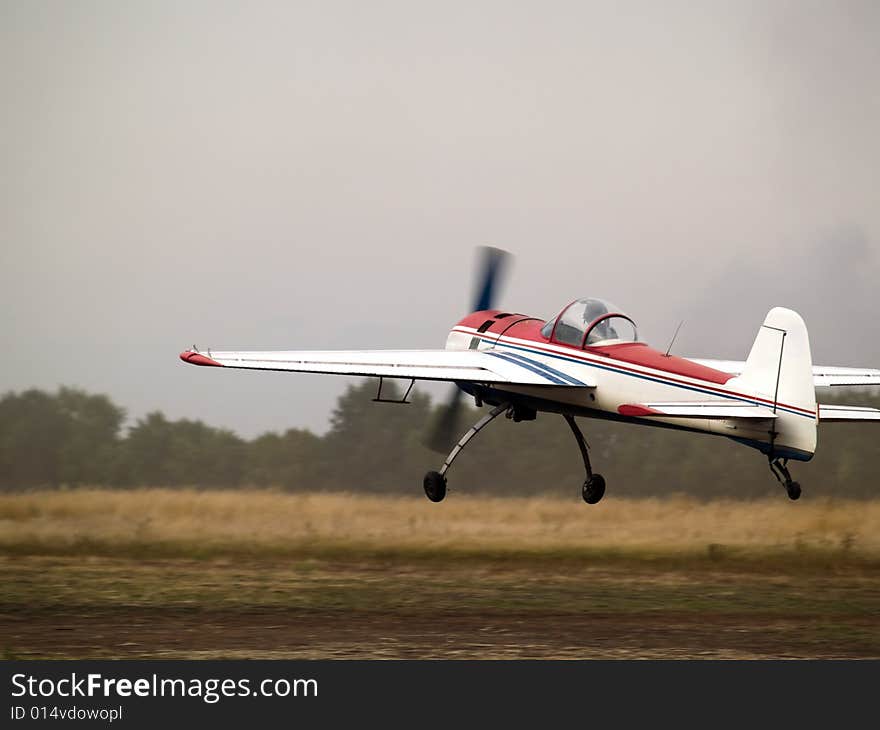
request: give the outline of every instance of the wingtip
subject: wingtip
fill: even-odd
[[[191,350],[187,350],[179,354],[180,359],[186,363],[196,365],[204,366],[223,367],[220,363],[200,353]]]
[[[617,410],[620,415],[628,417],[646,417],[650,416],[661,415],[661,412],[645,406],[637,404],[621,404]]]

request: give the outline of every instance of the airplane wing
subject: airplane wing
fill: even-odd
[[[865,421],[874,421],[880,423],[880,409],[856,406],[834,405],[823,405],[819,404],[819,416],[820,422],[842,422]]]
[[[758,406],[752,406],[729,401],[694,401],[692,402],[662,402],[635,404],[626,404],[618,407],[618,411],[621,415],[636,417],[672,417],[718,419],[725,419],[729,418],[762,420],[775,419],[777,416],[770,407]]]
[[[813,366],[814,385],[818,387],[827,386],[847,386],[880,385],[880,370],[876,369],[824,366]],[[690,359],[694,362],[711,368],[736,375],[741,375],[745,366],[745,361],[736,361],[705,359]]]
[[[596,388],[596,383],[585,380],[583,376],[575,377],[532,359],[515,358],[504,353],[469,350],[396,350],[324,351],[208,351],[187,350],[179,356],[184,362],[195,365],[257,370],[285,371],[427,380],[525,385],[581,387]]]

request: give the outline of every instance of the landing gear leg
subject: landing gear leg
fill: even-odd
[[[594,474],[592,470],[588,452],[588,446],[582,434],[573,417],[567,414],[562,414],[571,429],[580,449],[586,472],[586,479],[582,488],[582,497],[587,504],[597,504],[602,498],[605,491],[605,479],[599,474]]]
[[[447,457],[439,472],[435,471],[430,471],[425,475],[423,484],[426,495],[431,502],[441,502],[446,495],[447,487],[447,481],[445,475],[455,459],[469,441],[490,422],[509,409],[509,404],[502,404],[497,406],[469,429],[461,438]]]
[[[772,456],[769,462],[771,471],[777,479],[785,488],[788,496],[792,500],[796,500],[800,498],[801,494],[801,486],[797,481],[793,481],[787,466],[788,459],[778,459],[773,460]]]

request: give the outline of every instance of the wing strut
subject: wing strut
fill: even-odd
[[[382,390],[384,378],[383,376],[379,376],[378,388],[376,396],[372,401],[381,403],[404,404],[412,404],[407,399],[413,388],[415,382],[415,378],[412,378],[408,387],[402,399],[390,399],[382,397]]]

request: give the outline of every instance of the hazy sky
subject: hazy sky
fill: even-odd
[[[696,356],[743,358],[765,313],[774,304],[796,307],[808,320],[816,363],[880,366],[876,292],[880,262],[880,6],[874,2],[327,2],[0,2],[0,348],[0,391],[67,384],[108,393],[136,418],[152,408],[232,428],[244,434],[301,425],[321,431],[346,379],[327,376],[217,371],[186,366],[176,358],[185,347],[301,349],[441,347],[450,326],[468,309],[474,245],[490,243],[518,256],[500,303],[518,311],[548,317],[580,294],[609,297],[633,315],[645,340],[664,347],[680,318],[686,321],[675,350]]]

